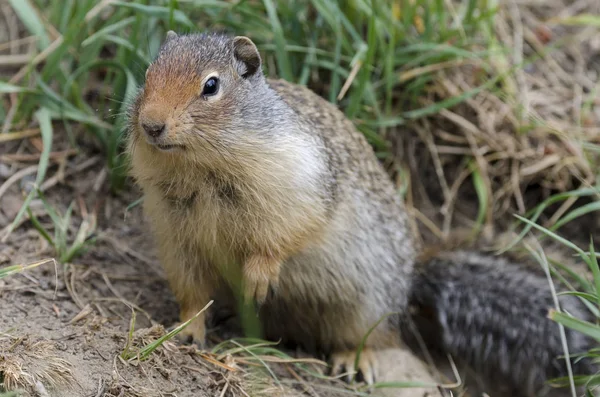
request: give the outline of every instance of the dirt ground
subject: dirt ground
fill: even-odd
[[[216,395],[222,378],[194,360],[193,355],[179,353],[174,346],[167,344],[157,359],[135,366],[125,364],[117,358],[125,346],[133,307],[143,310],[136,318],[137,338],[147,338],[163,332],[160,327],[147,328],[158,322],[167,326],[176,321],[177,307],[152,254],[152,245],[143,233],[143,228],[138,209],[133,209],[126,220],[123,213],[128,203],[128,197],[114,197],[92,189],[98,169],[87,172],[88,177],[68,178],[77,181],[77,186],[62,185],[50,195],[49,201],[55,203],[64,212],[67,203],[79,196],[98,214],[98,240],[85,255],[75,260],[75,264],[60,265],[56,268],[50,263],[28,272],[7,278],[2,281],[0,315],[1,329],[6,334],[1,342],[23,371],[43,378],[45,372],[58,383],[62,380],[69,384],[71,390],[59,389],[64,396],[110,395]],[[16,230],[2,247],[0,254],[2,264],[24,264],[55,255],[52,249],[35,230],[24,227]],[[2,199],[3,226],[15,216],[21,202],[18,186],[13,186]],[[54,359],[62,371],[34,367],[45,361],[49,367]],[[68,161],[73,165],[78,163],[77,157]],[[39,355],[45,355],[48,360],[38,360]],[[82,218],[75,215],[74,224]],[[80,208],[75,205],[75,212],[80,213]],[[20,381],[30,383],[26,378]]]

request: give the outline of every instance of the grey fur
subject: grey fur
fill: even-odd
[[[441,253],[417,266],[410,301],[413,308],[413,318],[430,348],[449,353],[475,370],[495,390],[501,390],[508,395],[520,395],[533,396],[540,392],[548,379],[567,376],[566,360],[558,357],[564,354],[558,324],[547,317],[549,310],[554,307],[553,299],[546,279],[505,258],[466,251],[455,251]],[[566,329],[566,336],[571,355],[586,352],[592,347],[590,339],[579,333]],[[572,296],[560,296],[561,309],[581,319],[588,319],[589,313],[578,299]],[[589,359],[572,364],[575,375],[590,375],[596,371]],[[566,389],[561,393],[553,395],[570,395]]]

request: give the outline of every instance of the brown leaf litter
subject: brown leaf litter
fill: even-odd
[[[600,76],[600,41],[596,26],[566,26],[561,23],[565,18],[579,14],[600,14],[600,2],[588,0],[556,0],[543,3],[530,0],[509,0],[501,3],[493,28],[498,43],[495,49],[486,45],[474,50],[495,51],[492,55],[458,67],[446,68],[438,72],[428,94],[421,99],[421,106],[428,106],[447,98],[474,91],[487,84],[492,84],[489,88],[476,93],[457,106],[410,123],[409,128],[397,131],[389,136],[395,144],[397,158],[406,164],[411,173],[408,201],[429,233],[442,240],[449,238],[455,227],[472,226],[477,213],[477,203],[468,162],[479,172],[488,198],[485,210],[485,225],[506,227],[513,213],[523,214],[552,194],[595,185],[600,161],[598,148],[600,143],[600,102],[597,93]],[[576,203],[574,199],[553,208],[545,219],[546,225],[554,222]],[[597,230],[599,223],[592,215],[582,229]]]

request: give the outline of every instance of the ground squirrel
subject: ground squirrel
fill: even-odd
[[[515,394],[532,395],[548,377],[566,374],[558,325],[545,317],[553,302],[546,280],[502,259],[462,251],[441,253],[425,261],[417,260],[420,251],[409,230],[407,212],[393,185],[367,141],[339,109],[305,87],[264,77],[258,49],[249,38],[214,34],[179,35],[170,31],[155,60],[147,69],[145,84],[131,105],[128,143],[133,176],[144,192],[144,211],[150,220],[160,258],[181,309],[181,321],[189,319],[221,290],[230,288],[222,274],[239,273],[244,296],[260,303],[259,316],[266,338],[297,344],[307,350],[329,355],[335,370],[353,368],[355,351],[372,325],[385,318],[371,334],[357,366],[367,382],[373,381],[377,349],[400,344],[402,325],[423,315],[436,329],[431,345],[462,358],[476,370],[516,389]],[[584,336],[566,331],[571,352],[579,352],[589,345]],[[185,329],[199,343],[205,339],[204,317]],[[564,297],[563,308],[577,315],[584,315],[574,297]],[[409,305],[418,310],[409,315]]]

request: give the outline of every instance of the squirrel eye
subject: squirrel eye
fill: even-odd
[[[215,77],[211,77],[205,82],[202,93],[203,96],[210,96],[214,95],[218,92],[219,86],[219,82],[217,78]]]

